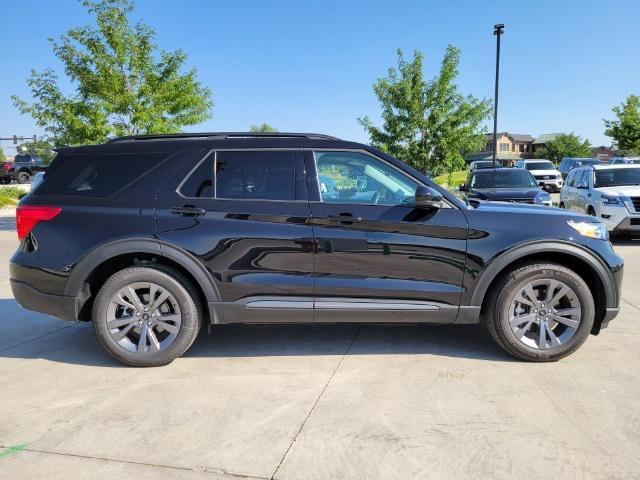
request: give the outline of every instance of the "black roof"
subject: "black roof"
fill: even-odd
[[[370,149],[371,147],[360,143],[345,141],[332,136],[314,133],[247,132],[213,132],[209,133],[188,133],[143,135],[119,137],[102,144],[60,148],[55,150],[61,152],[76,153],[125,152],[168,152],[180,150],[186,148],[218,148],[222,149],[237,148],[241,149],[254,148],[307,148]]]

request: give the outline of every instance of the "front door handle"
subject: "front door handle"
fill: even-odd
[[[206,213],[205,209],[189,205],[178,207],[171,207],[169,212],[183,216],[202,216]]]
[[[338,223],[349,224],[362,222],[362,217],[356,217],[349,213],[341,213],[337,215],[328,215],[327,220],[333,221]]]

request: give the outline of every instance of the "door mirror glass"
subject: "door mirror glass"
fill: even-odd
[[[418,208],[441,208],[443,199],[442,195],[437,191],[430,187],[421,185],[417,187],[415,194],[415,206]]]
[[[459,191],[463,192],[467,190],[466,187],[465,183],[461,183],[463,184],[460,184],[458,188],[459,190]]]

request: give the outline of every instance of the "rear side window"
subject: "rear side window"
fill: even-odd
[[[216,153],[215,166],[215,197],[221,199],[289,200],[295,200],[295,192],[294,155],[292,151],[220,151]]]
[[[114,194],[142,176],[167,157],[167,153],[130,154],[111,154],[93,155],[81,154],[64,157],[57,157],[53,165],[46,174],[44,182],[38,187],[38,194],[45,195],[76,195],[100,197]]]
[[[574,182],[576,174],[576,171],[574,170],[570,172],[567,177],[566,185],[570,187],[574,186]]]

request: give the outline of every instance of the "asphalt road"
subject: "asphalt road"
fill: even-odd
[[[0,478],[5,479],[220,479],[447,479],[640,478],[640,241],[615,245],[626,261],[622,312],[599,337],[591,337],[575,355],[556,363],[536,365],[514,361],[499,350],[480,327],[378,326],[329,325],[217,327],[212,335],[203,335],[185,356],[166,367],[151,369],[125,369],[105,355],[95,339],[90,325],[67,323],[21,309],[12,298],[8,282],[7,260],[17,244],[12,218],[0,218]]]

